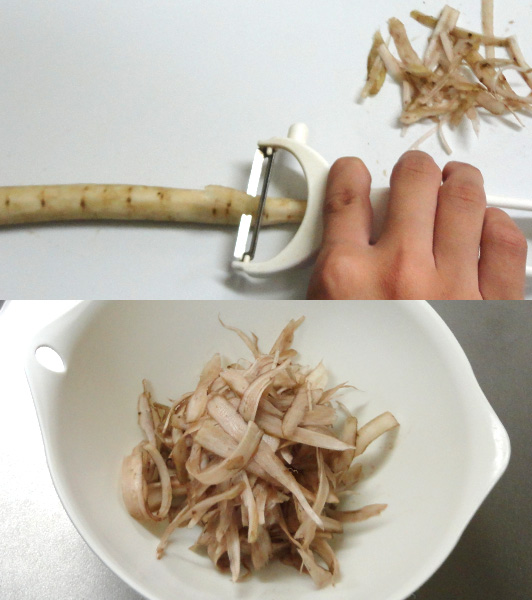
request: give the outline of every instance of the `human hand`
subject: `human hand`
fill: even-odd
[[[324,227],[322,243],[308,288],[308,299],[524,299],[527,246],[526,238],[509,216],[499,208],[487,208],[482,175],[474,166],[452,161],[441,171],[429,155],[419,151],[409,151],[402,156],[394,167],[390,182],[390,201],[382,233],[376,244],[370,244],[372,212],[369,196],[372,177],[361,159],[345,157],[336,161],[330,169],[323,215]]]

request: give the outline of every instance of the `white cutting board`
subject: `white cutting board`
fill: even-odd
[[[380,95],[359,105],[355,100],[365,80],[365,64],[373,33],[379,27],[386,37],[386,20],[393,15],[404,21],[417,49],[423,49],[428,31],[408,17],[411,8],[436,15],[445,3],[428,0],[354,2],[350,0],[271,0],[264,2],[237,0],[150,1],[146,0],[80,1],[2,0],[0,24],[0,185],[75,183],[123,183],[199,188],[212,183],[245,189],[256,140],[286,133],[291,122],[304,121],[310,126],[310,144],[330,162],[343,155],[358,155],[369,165],[375,186],[385,186],[395,161],[427,128],[416,125],[403,138],[396,124],[400,106],[398,87],[388,80]],[[15,227],[0,229],[0,298],[51,298],[289,298],[304,297],[309,269],[264,281],[253,281],[231,275],[229,265],[236,231],[223,227],[140,224],[67,224]],[[483,171],[489,194],[527,198],[532,195],[532,120],[524,116],[525,130],[489,117],[482,119],[480,141],[468,126],[448,135],[454,159],[473,163]],[[496,34],[516,34],[526,57],[532,62],[532,8],[515,2],[495,3]],[[273,192],[302,196],[306,190],[291,161],[282,161]],[[288,241],[289,230],[266,231],[259,240],[259,258],[272,256]],[[459,24],[480,30],[480,0],[452,3],[463,13]],[[434,137],[421,147],[432,154],[441,168],[449,158]],[[518,221],[532,240],[532,224],[525,215]]]

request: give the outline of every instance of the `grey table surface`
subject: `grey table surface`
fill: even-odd
[[[532,382],[532,302],[431,302],[433,307],[447,323],[464,349],[483,390],[508,431],[512,445],[512,456],[508,469],[470,523],[455,549],[438,571],[411,598],[418,600],[530,600],[532,596],[532,514],[529,501],[532,494],[531,464]],[[0,599],[5,600],[105,600],[142,600],[140,596],[113,574],[90,550],[70,522],[57,497],[48,473],[36,418],[24,375],[21,360],[25,339],[15,334],[23,322],[31,330],[32,305],[14,302],[6,304],[0,314],[0,372],[4,392],[2,402],[3,417],[0,421],[0,478]]]

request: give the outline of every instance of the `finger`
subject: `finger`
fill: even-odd
[[[438,191],[441,183],[441,172],[437,165],[428,154],[418,151],[409,151],[402,155],[393,170],[390,181],[390,197],[388,210],[380,241],[386,243],[390,242],[402,244],[406,247],[432,252],[433,234]]]
[[[443,183],[439,191],[434,234],[434,253],[437,269],[441,274],[463,284],[473,282],[476,288],[478,284],[478,254],[486,207],[486,199],[483,178],[479,170],[468,164],[457,162],[452,162],[447,164],[443,171]]]
[[[339,243],[347,243],[353,245],[368,245],[370,236],[372,213],[369,196],[371,184],[371,176],[367,168],[360,159],[352,157],[344,157],[336,161],[331,167],[327,183],[323,214],[323,246]]]
[[[493,208],[487,208],[485,215],[480,247],[480,258],[478,266],[479,274],[479,286],[481,294],[484,299],[515,300],[523,300],[526,278],[527,241],[524,235],[504,210]]]

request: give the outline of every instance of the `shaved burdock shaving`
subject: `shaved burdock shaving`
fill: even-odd
[[[482,0],[482,33],[476,33],[456,26],[460,12],[446,5],[438,18],[426,15],[416,10],[411,12],[411,17],[431,30],[424,54],[421,58],[412,47],[402,22],[395,18],[388,20],[388,28],[397,52],[396,58],[378,31],[375,35],[368,59],[367,72],[367,81],[361,93],[362,98],[378,93],[383,84],[386,72],[401,85],[402,103],[402,112],[399,119],[404,131],[408,126],[421,121],[431,121],[437,124],[418,139],[410,148],[414,149],[436,132],[446,152],[451,154],[451,149],[444,136],[443,125],[455,128],[465,119],[470,121],[474,131],[478,136],[479,128],[478,110],[487,112],[497,116],[512,115],[521,127],[522,122],[517,113],[532,113],[532,92],[522,96],[513,90],[503,72],[512,69],[519,73],[528,88],[532,89],[532,70],[526,61],[514,36],[498,37],[494,35],[493,18],[493,0]],[[497,47],[506,53],[505,57],[495,57],[495,51]]]
[[[330,543],[334,535],[343,532],[345,524],[358,522],[380,514],[387,504],[371,504],[351,510],[341,509],[341,497],[347,497],[362,475],[362,464],[356,460],[372,441],[399,424],[392,414],[386,411],[361,427],[344,405],[332,399],[338,391],[349,386],[344,383],[326,390],[327,370],[321,361],[313,370],[295,362],[296,351],[291,347],[295,331],[303,323],[301,319],[289,321],[268,353],[260,352],[257,336],[250,337],[234,327],[222,325],[238,334],[253,355],[252,362],[242,360],[223,366],[222,358],[218,353],[203,367],[196,389],[184,394],[169,406],[154,402],[146,380],[138,402],[138,423],[145,437],[124,460],[122,471],[122,492],[127,511],[138,521],[169,521],[155,552],[160,559],[178,528],[200,526],[202,530],[192,550],[203,550],[219,570],[229,573],[235,582],[275,560],[309,574],[318,589],[333,584],[339,578],[339,564]],[[333,429],[338,413],[345,419],[338,432]]]

